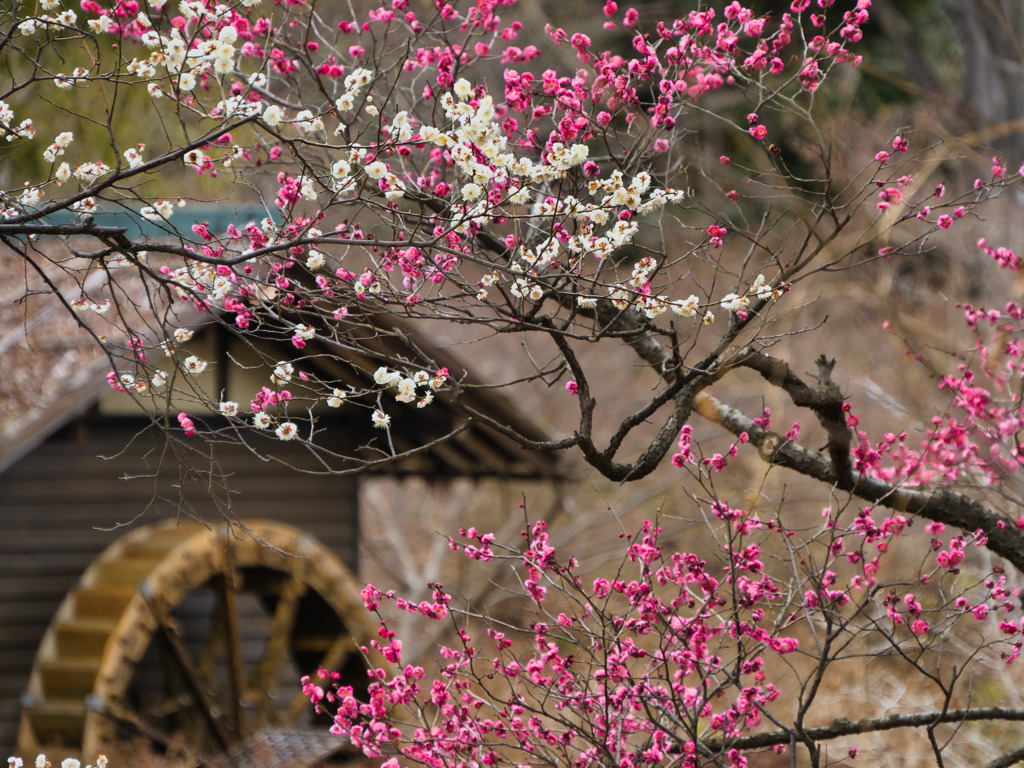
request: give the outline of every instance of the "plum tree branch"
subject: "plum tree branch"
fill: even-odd
[[[842,393],[830,377],[836,361],[821,355],[816,361],[818,387],[810,387],[792,371],[786,362],[762,353],[749,346],[736,355],[735,365],[752,369],[760,374],[769,383],[784,390],[795,405],[811,409],[826,432],[828,440],[827,447],[831,460],[833,470],[841,482],[849,482],[853,469],[850,453],[852,434],[846,421],[844,407],[845,402]]]
[[[1024,709],[1014,708],[992,707],[986,708],[954,709],[950,710],[908,714],[893,714],[878,718],[866,718],[855,721],[839,718],[826,725],[803,729],[806,736],[816,741],[834,739],[842,737],[902,728],[923,727],[939,723],[958,723],[985,720],[1024,721]],[[777,730],[729,740],[727,747],[741,749],[756,749],[791,743],[791,733],[786,730]],[[1024,757],[1024,750],[1017,750],[990,764],[985,768],[1000,768],[1017,761],[999,762],[1011,756]],[[703,741],[704,746],[719,752],[723,743],[716,741]]]
[[[705,392],[700,392],[695,400],[695,410],[709,421],[720,425],[735,435],[746,433],[762,458],[770,464],[787,468],[828,484],[871,503],[881,505],[898,512],[912,514],[970,531],[982,530],[988,537],[987,547],[1013,564],[1020,572],[1024,573],[1024,534],[1015,524],[985,505],[957,491],[945,487],[909,488],[854,471],[841,477],[830,459],[772,431],[762,429],[746,414]]]

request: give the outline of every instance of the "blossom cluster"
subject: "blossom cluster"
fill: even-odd
[[[281,360],[274,365],[270,374],[271,387],[263,386],[253,397],[249,405],[252,426],[259,430],[272,429],[280,440],[290,441],[300,436],[300,426],[287,418],[287,406],[295,398],[288,385],[298,383],[306,393],[314,395],[329,408],[339,408],[347,402],[357,403],[387,391],[393,392],[396,402],[422,409],[434,402],[435,393],[445,389],[450,375],[446,367],[431,372],[420,370],[408,374],[382,365],[372,375],[373,386],[360,391],[333,387],[321,390],[314,380],[289,360]],[[136,351],[136,373],[110,373],[107,377],[110,387],[121,392],[131,392],[137,396],[149,395],[160,397],[169,377],[165,371],[155,367],[148,358],[143,343],[136,339],[132,346]],[[168,358],[173,358],[178,369],[188,377],[199,377],[208,370],[210,362],[194,354],[186,354],[183,347],[195,336],[192,328],[182,327],[175,330],[171,337],[155,347]],[[184,297],[213,286],[215,295],[220,288],[212,269],[198,274],[189,271],[190,290],[179,284],[179,289]],[[221,416],[237,421],[243,417],[237,401],[223,400],[213,404],[212,409]],[[373,427],[388,428],[392,417],[376,406],[370,415]],[[186,413],[180,412],[177,419],[186,436],[197,435],[197,423]],[[299,326],[295,336],[302,341],[315,335],[309,326]],[[212,286],[204,286],[203,279],[215,278]]]
[[[50,768],[51,764],[44,754],[39,754],[35,759],[34,764],[35,768]],[[66,758],[61,761],[61,768],[80,768],[81,763],[78,759],[72,758]],[[18,757],[9,757],[7,761],[8,768],[23,768],[24,762],[22,758]],[[106,768],[108,764],[108,758],[104,755],[99,755],[95,764],[95,768]],[[93,768],[92,764],[85,767],[88,768]]]
[[[1017,393],[1018,381],[1024,373],[1024,308],[1011,299],[1000,309],[988,309],[967,304],[960,306],[966,326],[973,335],[977,365],[958,363],[955,371],[937,376],[937,389],[948,399],[948,407],[939,415],[932,417],[918,448],[914,448],[906,431],[886,433],[873,442],[855,414],[848,412],[847,421],[856,438],[853,453],[856,470],[890,482],[898,482],[907,486],[950,485],[964,482],[991,487],[1022,470],[1024,459],[1016,438],[1024,424],[1024,408]],[[990,246],[983,237],[977,246],[1001,268],[1017,272],[1021,265],[1012,249]],[[994,158],[993,173],[1000,177],[1002,165]],[[935,195],[940,197],[945,190],[936,190]]]
[[[670,751],[682,756],[682,765],[697,765],[697,739],[659,726],[659,711],[677,722],[703,717],[708,723],[706,736],[715,733],[728,740],[757,725],[780,691],[764,681],[762,653],[789,655],[800,647],[794,637],[774,636],[757,625],[764,609],[778,600],[778,593],[760,573],[762,565],[749,550],[722,576],[712,576],[710,564],[690,553],[663,553],[658,542],[661,529],[648,522],[627,549],[625,563],[637,574],[596,579],[591,586],[583,585],[575,558],[561,558],[542,521],[525,530],[526,546],[521,549],[495,545],[495,535],[472,528],[460,532],[466,544],[450,543],[478,563],[498,558],[519,563],[524,594],[545,613],[532,627],[530,643],[523,648],[498,626],[488,627],[482,648],[462,629],[457,646],[442,648],[439,674],[431,680],[424,668],[402,659],[402,644],[383,617],[384,603],[438,621],[452,612],[451,597],[435,584],[433,602],[410,603],[370,585],[362,593],[367,609],[381,616],[380,640],[370,644],[395,670],[391,676],[373,672],[366,702],[357,699],[351,687],[338,683],[338,676],[322,670],[319,680],[304,678],[305,690],[317,707],[333,714],[332,732],[344,735],[370,758],[384,759],[395,750],[409,759],[434,767],[481,757],[488,764],[568,751],[577,766],[597,765],[609,752],[621,765],[634,766],[664,758]],[[731,635],[751,644],[742,657],[743,674],[750,677],[732,703],[710,694],[713,679],[724,678],[741,659],[721,657],[722,639]],[[732,591],[732,584],[750,597],[740,610],[754,617],[752,622],[734,620],[720,598]],[[500,677],[510,689],[503,703],[489,697],[487,678]],[[401,711],[419,713],[412,718],[432,725],[405,725]]]
[[[858,615],[866,620],[856,631],[877,636],[916,655],[964,621],[997,626],[992,642],[1008,665],[1017,659],[1021,646],[1021,622],[1007,615],[1017,610],[1006,577],[997,569],[984,581],[959,582],[957,575],[966,542],[981,543],[982,536],[955,536],[937,558],[938,566],[901,591],[874,588],[895,541],[910,534],[910,521],[897,514],[878,523],[866,508],[844,522],[840,511],[825,509],[821,534],[793,547],[794,558],[821,557],[799,589],[771,573],[763,550],[773,549],[772,540],[791,543],[795,533],[779,522],[716,500],[708,511],[719,523],[720,558],[668,550],[659,543],[665,532],[654,522],[646,522],[635,535],[626,535],[621,561],[591,580],[582,578],[583,564],[555,547],[546,525],[539,521],[523,531],[524,542],[517,547],[499,543],[494,534],[470,527],[449,539],[451,549],[462,552],[477,566],[497,560],[512,564],[533,618],[528,632],[513,632],[506,625],[488,622],[477,632],[459,617],[456,644],[440,648],[436,672],[404,659],[402,641],[390,627],[387,606],[434,621],[463,615],[450,594],[434,583],[432,600],[413,602],[369,584],[361,593],[365,607],[380,618],[378,637],[363,652],[381,654],[386,666],[370,669],[367,699],[326,669],[302,682],[316,708],[333,716],[332,732],[345,736],[368,757],[396,764],[399,757],[427,765],[522,763],[530,759],[584,767],[610,760],[629,767],[671,758],[684,766],[699,766],[710,741],[733,766],[748,765],[744,749],[729,746],[770,720],[778,722],[778,700],[786,685],[778,672],[809,654],[796,636],[821,625],[853,634]],[[938,540],[944,528],[936,523],[926,530]],[[792,655],[781,667],[775,660]]]
[[[336,31],[300,40],[281,10],[251,0],[233,6],[186,0],[172,19],[134,4],[83,3],[80,14],[45,2],[42,13],[19,21],[19,33],[54,45],[80,27],[118,47],[115,63],[51,72],[55,88],[91,88],[103,71],[114,71],[124,87],[145,88],[155,114],[186,121],[191,135],[208,136],[173,158],[218,189],[266,170],[274,204],[266,217],[218,232],[203,222],[189,222],[184,198],[132,188],[140,217],[186,236],[183,251],[197,256],[159,271],[176,297],[201,311],[222,313],[241,334],[266,329],[260,317],[278,317],[294,349],[302,351],[347,318],[352,305],[393,308],[514,326],[531,313],[571,308],[576,322],[592,322],[601,303],[632,312],[660,333],[672,316],[714,323],[717,311],[743,324],[789,289],[770,262],[742,273],[721,293],[676,276],[690,273],[689,258],[724,259],[737,229],[729,214],[706,211],[708,202],[671,184],[680,120],[712,90],[750,87],[808,103],[834,64],[854,65],[871,3],[860,0],[849,11],[798,0],[773,19],[735,1],[656,22],[637,9],[604,3],[604,26],[629,37],[626,52],[602,51],[589,34],[552,27],[545,30],[553,45],[570,47],[579,67],[567,73],[531,67],[540,47],[514,44],[524,26],[500,18],[492,1],[461,9],[456,3],[433,19],[403,2],[337,24]],[[899,454],[903,469],[890,474],[877,457],[884,450],[859,439],[858,467],[922,483],[975,463],[990,479],[1018,460],[1005,446],[1017,422],[1005,410],[937,426],[924,451]],[[53,186],[101,186],[159,161],[139,138],[120,143],[115,155],[63,159],[87,148],[67,129],[40,151],[52,168],[46,181],[31,180],[3,198],[4,216],[13,218],[39,206]],[[879,215],[904,206],[937,232],[966,216],[966,201],[943,202],[944,187],[916,200],[913,176],[895,170],[911,145],[899,134],[874,156]],[[687,247],[623,259],[629,248],[646,248],[666,219],[694,219],[702,211],[700,224],[672,226],[696,234]],[[114,372],[110,384],[137,393],[166,386],[170,376],[131,355],[135,370]],[[404,373],[377,385],[404,403],[429,404],[434,391]],[[765,103],[736,123],[746,141],[766,148],[773,133]],[[306,378],[309,398],[336,408],[361,393]],[[977,440],[964,437],[980,422],[995,425],[1001,454],[981,461]],[[366,33],[407,38],[407,52],[396,58],[366,50]],[[0,101],[0,125],[8,142],[30,139],[31,118],[18,125],[12,107]],[[1011,178],[1003,161],[994,157],[991,177],[975,185],[979,197]],[[172,358],[192,385],[208,364],[192,354]],[[94,213],[111,200],[89,194],[70,205],[75,214]],[[257,429],[295,423],[262,410],[252,414]],[[75,305],[106,312],[111,303],[82,296]],[[391,416],[374,406],[373,425],[387,428]],[[480,66],[495,59],[504,65],[499,79]],[[311,3],[290,3],[287,13],[311,14]],[[220,397],[210,396],[205,409],[223,412]],[[466,33],[465,43],[452,44],[453,29]],[[719,470],[729,457],[709,458]]]
[[[606,28],[628,34],[632,49],[621,55],[602,50],[587,33],[547,28],[554,46],[570,45],[580,66],[569,74],[529,68],[540,47],[514,44],[524,25],[500,19],[496,2],[448,6],[434,18],[402,1],[300,40],[297,19],[313,12],[312,3],[264,4],[251,0],[232,5],[184,0],[170,17],[157,5],[82,3],[80,13],[45,3],[41,14],[20,21],[19,33],[55,46],[81,27],[103,45],[117,43],[115,59],[50,71],[54,87],[85,89],[108,77],[147,94],[155,118],[184,126],[190,145],[173,154],[173,163],[199,175],[222,200],[266,171],[268,216],[217,231],[205,222],[190,220],[186,196],[152,194],[129,175],[161,166],[152,141],[119,141],[115,154],[64,161],[64,155],[105,150],[71,142],[78,133],[64,130],[42,152],[51,176],[3,198],[5,217],[19,216],[41,204],[49,186],[120,190],[77,196],[70,208],[79,215],[96,213],[125,195],[141,218],[183,238],[174,264],[155,267],[173,296],[197,309],[229,319],[239,334],[267,332],[266,317],[276,317],[294,349],[303,352],[346,320],[353,305],[438,312],[475,298],[471,316],[480,322],[518,323],[528,313],[569,306],[586,323],[601,303],[632,312],[653,326],[665,314],[712,323],[722,311],[743,322],[786,290],[786,284],[765,274],[716,294],[674,277],[690,256],[728,249],[733,226],[725,215],[691,228],[699,236],[689,249],[622,262],[619,254],[646,244],[663,220],[706,205],[675,186],[658,164],[672,155],[679,119],[709,91],[798,76],[791,98],[817,89],[832,63],[858,63],[847,47],[859,40],[870,2],[844,14],[841,26],[824,24],[831,11],[796,2],[776,21],[738,3],[684,13],[658,24],[612,2],[603,7]],[[139,394],[164,389],[173,376],[128,352],[133,369],[114,372],[110,385]],[[396,379],[374,383],[403,403],[429,404],[435,392],[414,377],[391,370]],[[299,397],[335,407],[382,390],[360,393],[306,377]],[[279,377],[271,376],[277,411],[253,409],[252,426],[265,430],[295,423],[283,411],[289,401]],[[174,353],[171,360],[195,394],[209,363],[198,356]],[[12,108],[1,104],[0,119],[8,140],[27,139],[30,120],[17,129]],[[379,33],[392,41],[402,36],[404,54],[366,50],[366,35]],[[803,61],[791,72],[784,53],[807,26]],[[219,395],[208,394],[202,409],[239,418]],[[75,305],[104,312],[111,304],[83,295]],[[755,114],[753,140],[763,141],[769,128]],[[391,419],[376,405],[372,424],[386,429]],[[491,76],[483,64],[502,61],[501,78]],[[466,34],[466,42],[452,43],[455,28]],[[278,436],[293,440],[298,431],[286,427]]]

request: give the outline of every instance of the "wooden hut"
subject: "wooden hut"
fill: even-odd
[[[283,696],[273,677],[289,680],[320,665],[341,666],[353,636],[365,635],[355,582],[359,526],[357,474],[329,474],[301,444],[248,437],[249,443],[168,443],[146,415],[124,405],[103,381],[107,364],[87,343],[73,342],[63,314],[20,316],[0,317],[0,352],[8,368],[0,376],[0,747],[8,753],[60,744],[70,753],[98,747],[97,734],[136,732],[156,742],[208,740],[196,752],[242,750],[243,737],[290,719],[301,702]],[[497,432],[469,422],[443,399],[421,417],[395,426],[392,434],[398,450],[427,444],[461,426],[457,435],[384,470],[432,476],[503,476],[536,479],[556,479],[561,471],[549,458],[527,454]],[[195,661],[190,675],[230,691],[229,704],[215,704],[201,681],[181,677],[175,692],[163,676],[157,703],[144,701],[156,688],[131,681],[162,674],[151,657],[156,643],[180,665],[190,653]],[[214,324],[201,340],[230,394],[246,351]],[[365,444],[368,418],[354,420],[342,410],[322,417],[339,456]],[[481,391],[468,395],[474,407],[526,434],[543,436],[499,398]],[[357,384],[373,375],[374,359],[334,359],[316,372],[324,378]],[[205,615],[205,647],[176,648],[189,634],[189,610]],[[382,344],[408,343],[411,334],[392,325],[381,336]],[[262,521],[247,529],[217,530],[223,520]],[[182,524],[192,517],[213,523],[213,530]],[[184,601],[202,583],[205,596]],[[430,350],[431,359],[443,360],[440,350]]]

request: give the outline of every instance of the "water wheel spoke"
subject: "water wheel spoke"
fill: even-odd
[[[197,667],[203,679],[212,683],[215,679],[217,656],[223,645],[221,635],[223,631],[223,623],[219,617],[220,606],[217,602],[215,612],[206,628],[206,636],[204,640]]]
[[[228,749],[231,741],[229,735],[216,712],[214,704],[205,690],[200,675],[177,631],[170,619],[151,595],[145,595],[146,601],[168,646],[171,656],[177,665],[198,707],[212,734],[222,749]]]
[[[318,669],[329,670],[340,668],[349,655],[357,650],[358,646],[347,630],[343,630],[343,634],[339,635],[333,642],[318,664],[316,669],[311,672],[311,677],[315,676]],[[294,698],[285,715],[285,723],[290,724],[296,720],[306,707],[311,706],[309,698],[305,694],[300,692]]]
[[[219,612],[223,622],[223,634],[225,642],[225,660],[228,676],[228,688],[231,704],[230,708],[238,737],[243,739],[247,732],[243,709],[243,656],[238,615],[237,592],[233,582],[226,575],[216,578],[218,590],[218,601],[222,608]]]
[[[147,722],[137,714],[115,703],[105,702],[97,710],[106,717],[120,725],[125,726],[167,749],[171,749],[173,745],[173,736]]]
[[[295,578],[289,577],[284,579],[276,606],[263,657],[254,669],[249,685],[252,690],[259,691],[256,703],[256,730],[265,727],[271,718],[277,719],[274,710],[273,701],[277,685],[277,673],[286,660],[289,649],[289,643],[298,611],[300,598],[306,593],[306,584]]]

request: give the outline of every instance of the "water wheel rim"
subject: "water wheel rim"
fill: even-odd
[[[336,556],[302,531],[281,522],[249,520],[242,528],[223,526],[213,529],[192,523],[177,527],[171,522],[134,531],[109,546],[93,564],[109,563],[122,557],[127,548],[173,530],[177,541],[157,559],[116,621],[106,641],[85,716],[81,755],[95,755],[115,738],[119,723],[127,723],[131,709],[126,700],[135,669],[161,631],[161,616],[172,611],[192,593],[208,585],[214,578],[248,569],[266,569],[283,575],[284,583],[302,583],[303,587],[317,594],[340,621],[347,636],[345,642],[349,650],[368,644],[376,631],[359,598],[360,585]],[[221,735],[225,753],[240,745]],[[58,618],[68,612],[62,607],[47,633],[54,631]],[[80,584],[89,585],[90,565]]]

